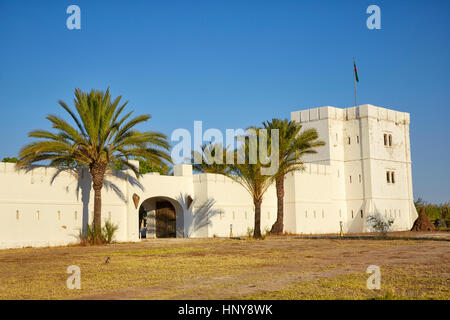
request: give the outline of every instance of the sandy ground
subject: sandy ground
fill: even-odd
[[[132,244],[117,244],[101,247],[68,247],[35,249],[31,248],[0,251],[0,299],[231,299],[361,299],[384,298],[419,299],[450,299],[450,242],[423,240],[350,240],[328,239],[300,239],[292,237],[269,237],[262,241],[218,239],[154,239]],[[382,290],[368,290],[366,286],[368,265],[379,265],[382,275]],[[66,268],[70,265],[78,265],[81,270],[82,290],[69,290],[66,286],[67,275]],[[104,263],[109,256],[110,262]]]

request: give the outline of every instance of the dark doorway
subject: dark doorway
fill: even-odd
[[[156,238],[165,238],[176,237],[176,212],[174,206],[168,201],[162,200],[164,201],[156,201],[156,213],[155,217],[156,223]]]

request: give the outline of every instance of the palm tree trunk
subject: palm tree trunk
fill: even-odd
[[[254,233],[253,238],[257,239],[261,239],[262,238],[261,231],[261,208],[262,200],[260,200],[254,199],[255,211],[255,220]]]
[[[94,226],[98,231],[101,227],[101,205],[102,201],[101,192],[101,188],[98,188],[94,187],[94,217],[93,222]]]
[[[273,225],[271,229],[270,233],[275,234],[279,234],[283,233],[284,225],[283,219],[284,215],[284,175],[281,176],[276,178],[276,182],[277,204],[277,219],[275,223]]]
[[[102,163],[95,163],[90,167],[90,171],[92,178],[93,182],[94,196],[94,217],[93,221],[94,227],[98,232],[101,228],[101,206],[102,202],[101,191],[103,185],[103,181],[106,169],[106,164]]]

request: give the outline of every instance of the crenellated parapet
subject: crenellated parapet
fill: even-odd
[[[368,104],[346,108],[339,108],[331,106],[327,106],[291,112],[291,119],[301,123],[310,122],[328,119],[344,121],[368,118],[373,118],[379,120],[388,121],[406,125],[410,123],[410,114],[406,112],[402,112],[389,109]]]

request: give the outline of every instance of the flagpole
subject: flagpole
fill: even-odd
[[[356,74],[354,71],[354,76],[355,92],[355,106],[357,106],[357,89],[356,78]],[[355,58],[353,56],[354,63],[354,67],[355,65]]]

